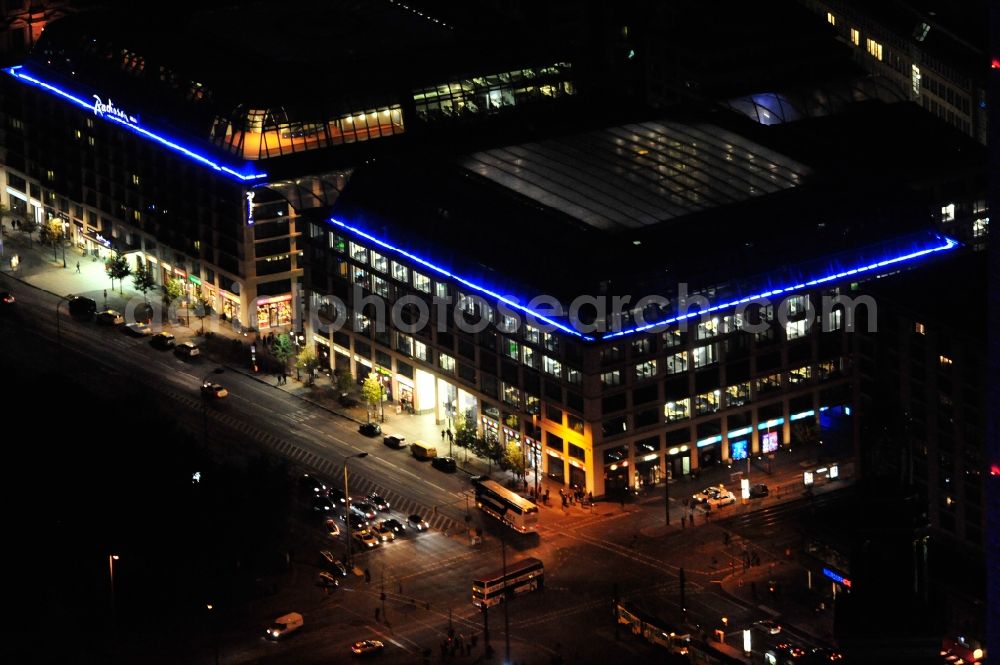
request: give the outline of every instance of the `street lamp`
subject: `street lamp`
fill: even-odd
[[[367,457],[368,452],[362,452],[345,456],[344,461],[344,494],[345,500],[344,513],[345,523],[347,534],[347,565],[353,569],[353,562],[351,548],[353,535],[351,528],[349,517],[350,505],[350,498],[348,480],[348,460],[352,458],[362,458]]]
[[[206,606],[211,618],[210,622],[211,626],[210,628],[213,633],[213,639],[215,659],[215,665],[219,665],[218,631],[215,618],[214,607],[212,603],[207,603]]]
[[[109,554],[108,557],[110,582],[111,600],[112,635],[116,632],[116,618],[115,595],[114,572],[114,562],[120,559],[119,555],[114,554]]]

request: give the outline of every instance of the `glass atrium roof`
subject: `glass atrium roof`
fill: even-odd
[[[584,134],[478,152],[462,158],[461,166],[546,206],[557,209],[596,228],[614,233],[650,226],[674,218],[735,203],[798,186],[809,172],[806,166],[740,136],[710,124],[687,124],[666,120],[618,126]]]

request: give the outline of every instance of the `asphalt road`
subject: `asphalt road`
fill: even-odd
[[[710,560],[723,552],[720,523],[650,534],[648,524],[662,517],[660,509],[635,506],[621,512],[564,518],[556,508],[544,508],[539,535],[501,543],[501,532],[472,508],[473,522],[487,528],[483,544],[472,546],[461,531],[470,492],[466,476],[441,473],[407,455],[357,433],[355,424],[251,377],[232,371],[211,378],[229,388],[229,398],[206,404],[198,393],[204,377],[220,366],[204,356],[192,362],[152,348],[147,339],[130,337],[120,330],[72,320],[62,306],[57,329],[56,297],[20,284],[8,285],[18,298],[16,319],[0,327],[3,343],[37,355],[38,366],[60,366],[68,372],[88,372],[96,389],[145,390],[172,404],[178,424],[196,436],[203,436],[216,454],[235,463],[264,449],[286,457],[304,469],[318,470],[333,482],[340,482],[343,457],[365,451],[369,457],[350,460],[351,494],[377,489],[402,513],[420,511],[440,528],[402,538],[357,556],[357,565],[370,571],[371,581],[351,575],[331,594],[316,586],[320,548],[343,550],[344,539],[333,541],[303,503],[291,518],[300,544],[288,575],[276,581],[278,592],[234,610],[245,619],[236,629],[212,632],[208,627],[170,655],[199,663],[225,663],[329,663],[347,660],[349,643],[359,639],[380,639],[388,645],[379,662],[417,663],[426,648],[436,663],[449,625],[459,635],[477,634],[478,647],[470,657],[458,656],[452,662],[471,662],[483,652],[483,617],[471,603],[471,580],[482,571],[499,567],[504,546],[508,562],[532,555],[546,562],[546,590],[514,599],[506,609],[493,608],[487,616],[497,663],[505,652],[508,633],[513,661],[542,664],[558,654],[570,662],[620,661],[623,656],[643,662],[660,657],[653,647],[616,628],[611,612],[612,597],[652,600],[679,611],[679,567],[687,565],[687,605],[691,618],[709,628],[726,615],[734,628],[762,618],[758,609],[735,602],[712,582],[724,571]],[[289,610],[305,615],[306,627],[287,641],[272,643],[262,639],[264,625]],[[770,509],[749,515],[730,529],[773,529],[768,537],[787,538],[787,528],[775,523]],[[58,339],[63,353],[51,353]]]

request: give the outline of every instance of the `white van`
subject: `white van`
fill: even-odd
[[[436,448],[428,445],[422,441],[416,441],[410,444],[411,452],[414,457],[421,460],[424,460],[436,457],[437,453]]]
[[[270,639],[278,640],[300,629],[303,625],[303,618],[301,614],[293,612],[277,618],[271,626],[266,630],[266,636]]]

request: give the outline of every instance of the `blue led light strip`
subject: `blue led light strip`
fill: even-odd
[[[267,177],[267,173],[256,173],[245,175],[230,167],[222,165],[203,155],[184,147],[177,143],[137,125],[125,121],[113,115],[104,114],[100,116],[107,121],[119,124],[146,138],[150,139],[205,166],[224,173],[245,182],[257,180]],[[53,85],[28,75],[22,71],[21,65],[3,70],[8,74],[22,81],[33,85],[52,93],[85,109],[93,111],[94,105],[80,98]]]
[[[911,261],[938,252],[951,250],[959,246],[959,241],[943,236],[936,236],[940,243],[936,245],[888,259],[868,264],[782,288],[773,289],[703,309],[664,319],[660,321],[626,329],[605,335],[602,339],[610,339],[665,326],[684,320],[703,316],[705,314],[726,309],[773,296],[787,294],[823,284],[834,282],[845,278],[872,272],[878,269]]]
[[[542,315],[499,294],[487,288],[474,283],[409,252],[394,246],[362,230],[330,217],[329,222],[377,245],[407,258],[443,276],[451,279],[471,289],[492,297],[512,308],[525,313],[568,334],[578,337],[587,341],[595,341],[593,337],[584,334],[564,324]]]
[[[892,258],[851,269],[787,287],[768,291],[657,322],[605,335],[602,339],[609,339],[648,330],[735,306],[778,294],[784,294],[825,283],[836,281],[846,277],[870,272],[876,269],[909,261],[938,252],[951,250],[960,245],[956,240],[942,236],[935,236],[940,240],[940,244]],[[567,325],[540,314],[501,295],[487,288],[470,281],[408,251],[395,246],[358,228],[331,217],[328,221],[333,224],[390,251],[405,257],[439,274],[504,303],[512,308],[525,313],[566,333],[588,341],[595,341],[594,337],[582,333]]]

